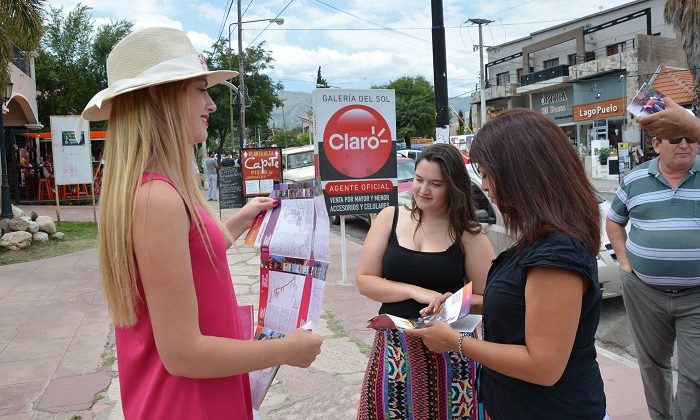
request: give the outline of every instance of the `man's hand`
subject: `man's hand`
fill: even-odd
[[[669,97],[662,98],[667,109],[650,115],[640,116],[635,119],[646,129],[651,132],[657,137],[663,139],[667,139],[687,136],[697,140],[700,136],[700,120],[692,115],[684,108],[676,103]]]

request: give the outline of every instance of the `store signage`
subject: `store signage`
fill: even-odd
[[[560,102],[568,102],[568,98],[566,92],[562,91],[563,92],[559,92],[548,94],[543,95],[541,99],[540,98],[540,103],[542,106]]]
[[[584,121],[609,118],[611,117],[624,115],[625,112],[626,98],[618,98],[616,99],[608,100],[592,103],[574,106],[573,109],[573,121]]]
[[[319,173],[329,215],[375,213],[388,206],[397,205],[397,174],[395,144],[395,96],[393,90],[361,90],[317,89],[314,93],[314,108],[316,112],[316,137],[318,145]]]
[[[244,196],[248,197],[260,195],[268,195],[272,192],[274,183],[278,183],[282,181],[282,171],[280,162],[281,152],[281,148],[277,147],[272,147],[268,148],[247,148],[243,150],[241,162],[242,170],[242,176],[244,183],[244,188],[243,192]]]

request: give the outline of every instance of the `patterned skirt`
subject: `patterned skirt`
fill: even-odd
[[[390,419],[429,420],[468,419],[473,420],[478,418],[475,390],[476,365],[472,359],[462,359],[457,353],[433,353],[417,338],[405,335],[397,330],[380,330],[376,333],[362,387],[358,412],[358,420]]]

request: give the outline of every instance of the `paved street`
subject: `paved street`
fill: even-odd
[[[113,339],[99,285],[95,249],[45,260],[0,268],[0,420],[37,419],[81,419],[118,420],[123,418],[119,402],[119,382],[115,372]],[[347,241],[348,281],[341,281],[340,264],[340,237],[331,233],[331,254],[333,262],[325,290],[324,313],[319,333],[324,337],[323,352],[311,367],[307,370],[282,366],[264,402],[260,415],[261,419],[354,419],[360,386],[373,334],[365,327],[366,321],[377,312],[378,304],[363,297],[356,290],[353,277],[361,245]],[[604,379],[609,411],[612,418],[636,420],[647,418],[638,371],[633,361],[599,348],[599,362]],[[242,304],[258,304],[258,253],[239,242],[227,252],[237,295]],[[91,207],[73,208],[73,216],[79,220],[91,220]],[[40,214],[52,215],[53,207],[25,207]]]

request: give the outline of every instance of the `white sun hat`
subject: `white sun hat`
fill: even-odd
[[[179,30],[171,28],[158,27],[144,29],[131,33],[114,46],[106,61],[108,87],[95,95],[86,106],[81,115],[86,120],[93,121],[108,120],[112,98],[124,93],[156,85],[199,77],[206,77],[208,87],[237,76],[239,72],[226,70],[209,71],[204,57],[196,51],[186,34]]]

